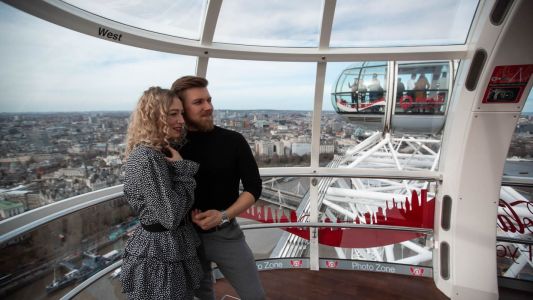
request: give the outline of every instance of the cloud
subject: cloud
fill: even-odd
[[[231,109],[275,109],[308,110],[313,110],[314,88],[314,82],[316,71],[316,63],[310,63],[246,61],[218,59],[210,59],[207,76],[210,81],[209,90],[214,99],[215,106]]]
[[[200,36],[200,28],[202,20],[207,4],[207,0],[197,0],[193,1],[185,0],[166,0],[150,1],[136,0],[132,1],[128,0],[94,0],[90,1],[82,0],[67,0],[66,2],[100,16],[140,28],[161,33],[192,39],[198,40]]]
[[[318,43],[322,6],[322,0],[300,0],[286,1],[282,0],[268,1],[256,1],[236,0],[223,2],[214,37],[215,42],[255,45],[291,47],[317,47]]]
[[[139,97],[146,88],[155,85],[169,87],[173,80],[180,76],[194,73],[196,61],[194,57],[163,53],[118,44],[85,35],[50,23],[28,15],[1,3],[0,8],[0,61],[2,67],[0,71],[0,111],[60,111],[83,110],[131,110]]]
[[[459,2],[453,0],[429,1],[405,0],[401,1],[389,0],[377,0],[365,2],[358,1],[338,0],[336,9],[331,39],[331,45],[337,47],[405,46],[428,45],[461,44],[466,38],[477,3],[475,0]]]

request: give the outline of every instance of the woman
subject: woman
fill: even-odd
[[[198,171],[198,163],[182,159],[178,151],[169,145],[183,141],[184,131],[183,107],[179,98],[168,90],[157,87],[152,87],[144,92],[131,116],[127,137],[124,194],[128,202],[138,215],[141,224],[127,242],[123,260],[121,280],[123,288],[129,299],[193,299],[193,289],[198,287],[202,273],[196,250],[200,243],[199,239],[187,216],[193,202],[195,183],[193,176]]]

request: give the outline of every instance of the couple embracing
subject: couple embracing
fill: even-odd
[[[214,262],[242,299],[265,299],[265,294],[261,285],[253,255],[235,218],[242,212],[254,204],[261,194],[262,184],[257,165],[247,142],[241,134],[214,125],[212,99],[207,88],[208,82],[204,77],[184,76],[175,81],[170,90],[153,87],[144,92],[131,116],[127,137],[124,195],[138,216],[141,224],[127,242],[123,261],[121,279],[123,290],[129,299],[214,299],[213,282],[211,263]],[[244,190],[239,194],[240,181]]]

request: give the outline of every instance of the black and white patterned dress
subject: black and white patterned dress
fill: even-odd
[[[127,293],[128,299],[193,299],[193,289],[198,288],[202,273],[201,266],[197,256],[197,251],[200,241],[188,217],[189,209],[193,206],[195,183],[193,176],[198,171],[198,164],[188,160],[182,160],[174,162],[167,161],[162,153],[155,149],[142,145],[136,147],[130,154],[126,164],[124,187],[124,193],[128,202],[138,214],[141,223],[147,225],[159,223],[169,231],[151,232],[139,226],[126,244],[122,267],[121,278],[124,293]]]

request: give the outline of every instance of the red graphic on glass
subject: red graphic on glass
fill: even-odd
[[[497,216],[497,224],[500,229],[505,232],[517,233],[524,234],[528,234],[533,233],[533,202],[521,200],[514,201],[509,203],[504,200],[500,199],[499,202],[500,212]],[[521,215],[516,211],[520,209],[523,213]],[[530,217],[523,216],[529,212]]]
[[[410,273],[415,276],[423,276],[424,272],[424,269],[423,268],[411,267],[410,268]]]
[[[337,268],[338,264],[338,261],[326,261],[326,266],[329,268]]]
[[[293,267],[302,267],[303,263],[303,261],[301,260],[291,260],[290,263],[292,266]]]
[[[367,212],[364,216],[366,224],[385,225],[432,229],[434,221],[434,213],[435,203],[434,198],[428,201],[427,196],[427,190],[424,189],[420,191],[420,200],[417,192],[413,191],[411,197],[411,203],[406,199],[405,204],[396,201],[392,198],[392,206],[387,200],[385,211],[380,207],[374,216]],[[333,228],[319,228],[319,243],[330,246],[356,248],[365,248],[381,246],[393,244],[423,236],[423,234],[419,233],[374,229],[346,228],[341,229]],[[281,210],[273,209],[269,207],[258,207],[254,206],[241,214],[240,217],[251,219],[264,223],[276,223],[299,222],[295,211],[290,211],[289,217]],[[309,239],[309,228],[296,228],[292,227],[283,229],[300,237],[305,239]],[[336,220],[337,223],[352,223],[361,224],[361,220],[358,217],[354,220]],[[328,219],[324,222],[333,222]]]

